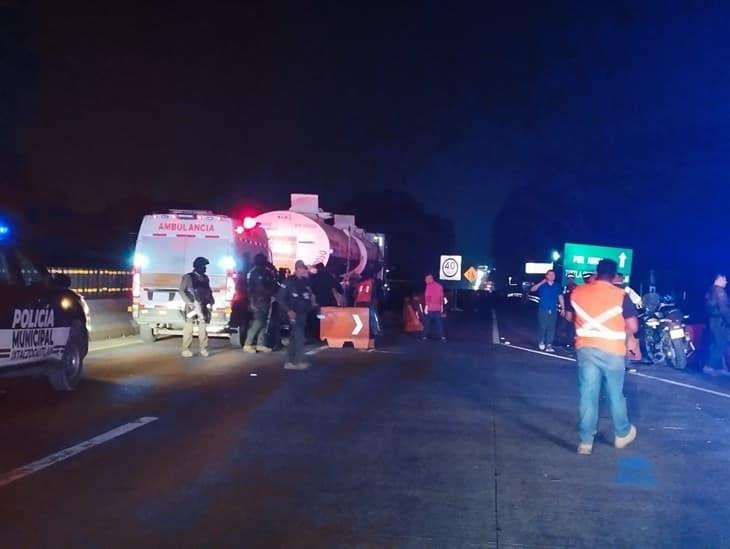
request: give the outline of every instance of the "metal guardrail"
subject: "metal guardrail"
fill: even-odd
[[[86,299],[127,297],[131,296],[133,272],[129,271],[113,269],[97,269],[52,267],[47,270],[52,274],[66,274],[71,280],[71,288],[76,292],[82,294]]]

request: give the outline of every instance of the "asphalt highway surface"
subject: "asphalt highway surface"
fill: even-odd
[[[627,375],[626,387],[630,416],[640,432],[636,443],[624,450],[614,450],[608,408],[602,410],[599,438],[590,457],[575,454],[577,403],[575,367],[568,352],[558,358],[536,353],[522,328],[533,319],[511,304],[502,302],[493,314],[489,308],[452,314],[447,322],[448,343],[421,342],[406,336],[395,337],[372,353],[310,346],[310,370],[284,371],[282,354],[248,356],[229,348],[227,342],[212,340],[211,358],[181,359],[178,339],[101,348],[87,358],[85,379],[75,394],[54,395],[41,380],[0,380],[0,547],[610,547],[727,547],[730,523],[725,517],[730,486],[729,380],[700,378],[696,373],[653,369]]]

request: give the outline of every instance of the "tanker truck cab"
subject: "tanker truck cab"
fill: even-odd
[[[200,256],[205,257],[210,261],[207,272],[215,301],[207,330],[210,336],[228,337],[228,325],[236,287],[237,272],[244,268],[237,253],[236,234],[233,221],[230,217],[199,210],[172,210],[164,214],[152,214],[144,217],[138,235],[134,257],[133,288],[133,316],[139,325],[141,338],[149,343],[164,335],[181,335],[185,321],[183,313],[184,304],[178,292],[182,276],[191,271],[194,259]]]

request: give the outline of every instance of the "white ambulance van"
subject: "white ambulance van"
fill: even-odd
[[[254,226],[237,224],[230,217],[199,210],[171,210],[167,213],[146,215],[143,219],[137,239],[134,257],[133,292],[133,316],[139,325],[141,338],[149,343],[165,335],[181,335],[185,320],[183,314],[184,304],[178,290],[183,275],[191,271],[195,257],[206,257],[210,263],[207,269],[215,301],[210,324],[207,329],[210,336],[231,337],[233,344],[240,345],[239,325],[242,331],[246,328],[240,320],[233,327],[230,322],[232,315],[238,318],[245,317],[245,292],[241,292],[238,282],[243,279],[257,253],[262,253],[268,258],[268,242],[263,230]]]

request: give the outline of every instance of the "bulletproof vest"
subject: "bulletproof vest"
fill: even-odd
[[[213,299],[209,278],[205,275],[199,275],[193,271],[190,276],[192,280],[193,292],[195,296],[195,300],[203,304],[213,304]]]

